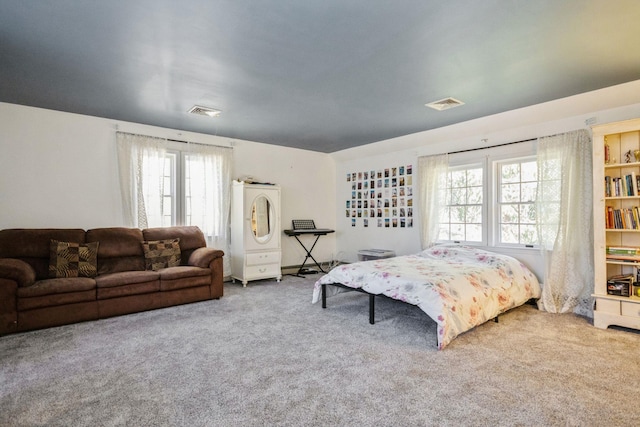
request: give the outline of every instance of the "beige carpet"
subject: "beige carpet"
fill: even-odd
[[[383,298],[377,298],[377,324],[368,325],[368,297],[355,292],[329,297],[327,310],[310,303],[315,276],[307,279],[286,276],[280,284],[270,281],[250,282],[247,288],[227,282],[223,299],[27,333],[0,337],[0,426],[465,426],[635,426],[640,421],[640,335],[632,331],[595,329],[587,320],[573,315],[553,315],[523,306],[456,338],[444,351],[436,350],[435,325],[420,309]]]

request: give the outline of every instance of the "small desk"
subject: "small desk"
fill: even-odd
[[[311,254],[320,236],[323,236],[335,232],[335,230],[327,229],[308,228],[306,229],[296,229],[284,230],[284,232],[287,236],[294,237],[306,252],[306,256],[296,275],[300,277],[304,277],[303,274],[317,273],[314,271],[305,270],[305,264],[310,257],[321,272],[326,273]],[[316,236],[315,240],[309,250],[298,237],[302,235],[312,235]]]

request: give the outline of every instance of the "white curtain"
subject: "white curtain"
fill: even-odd
[[[563,313],[572,312],[591,317],[593,316],[593,304],[591,295],[594,288],[593,255],[592,186],[592,146],[590,137],[586,129],[538,139],[537,157],[538,165],[538,183],[536,201],[539,237],[545,264],[542,296],[538,303],[539,309],[554,313]]]
[[[164,183],[162,167],[166,153],[166,139],[117,132],[116,136],[120,181],[125,224],[131,227],[144,228],[149,227],[149,213],[154,213],[163,216],[163,205]]]
[[[230,225],[229,220],[231,194],[232,156],[233,150],[230,148],[189,143],[185,163],[185,225],[196,225],[203,231],[208,246],[223,250],[226,254],[230,254]],[[226,255],[223,260],[225,276],[230,275],[230,258]]]
[[[447,179],[449,162],[447,154],[424,156],[418,158],[418,187],[421,225],[421,240],[422,248],[425,249],[435,244],[438,238],[439,230],[439,211],[440,207],[445,205],[446,201]]]

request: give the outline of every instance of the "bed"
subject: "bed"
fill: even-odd
[[[417,254],[377,260],[359,262],[338,266],[315,282],[312,301],[314,304],[323,298],[323,308],[326,304],[326,295],[335,295],[346,290],[356,290],[370,295],[370,323],[373,323],[373,300],[375,295],[382,295],[417,306],[437,323],[437,348],[442,349],[460,334],[530,300],[539,298],[541,290],[537,278],[524,264],[512,257],[472,247],[457,245],[436,245]]]

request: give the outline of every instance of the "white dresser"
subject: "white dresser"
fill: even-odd
[[[279,185],[253,184],[234,181],[233,186],[231,216],[231,257],[232,281],[240,280],[245,287],[250,280],[274,278],[280,282],[282,275],[281,270],[280,189]]]

